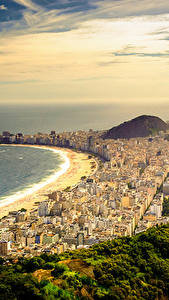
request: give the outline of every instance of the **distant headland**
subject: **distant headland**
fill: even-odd
[[[16,133],[14,134],[4,130],[0,136],[0,144],[20,144],[43,145],[52,145],[60,147],[72,148],[76,148],[74,144],[74,140],[77,140],[77,136],[81,138],[83,134],[83,142],[88,145],[77,147],[81,150],[89,150],[91,142],[91,138],[100,138],[104,140],[107,139],[127,139],[141,137],[146,137],[158,135],[161,132],[166,132],[169,128],[168,122],[165,122],[160,118],[156,116],[145,115],[141,115],[131,120],[124,122],[119,125],[107,130],[99,130],[95,131],[91,129],[87,131],[81,130],[70,132],[65,132],[57,133],[54,129],[48,134],[44,133],[30,134]]]
[[[158,117],[154,116],[145,115],[141,115],[141,116],[135,118],[129,121],[123,123],[118,126],[112,128],[104,133],[102,137],[105,139],[127,139],[141,137],[145,137],[158,134],[161,131],[166,131],[168,127],[168,124]]]

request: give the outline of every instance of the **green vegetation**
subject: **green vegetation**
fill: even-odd
[[[19,211],[24,212],[26,212],[28,210],[24,208],[20,208],[22,209]]]
[[[169,216],[169,198],[165,197],[164,199],[163,206],[163,213],[162,211],[163,216]]]
[[[134,189],[134,187],[133,187],[131,182],[128,182],[128,188],[130,189]]]
[[[82,176],[81,179],[81,180],[85,180],[87,177],[86,176]]]
[[[148,128],[149,131],[151,136],[154,136],[158,134],[159,132],[159,130],[155,128]]]
[[[157,188],[157,190],[156,195],[160,193],[162,193],[163,189],[163,182],[160,186],[160,187]]]
[[[123,299],[128,300],[165,300],[169,299],[169,224],[167,225],[157,226],[135,236],[131,237],[124,237],[94,245],[89,249],[85,249],[68,252],[63,253],[59,255],[55,254],[51,255],[43,254],[39,257],[34,257],[30,259],[20,258],[17,263],[6,264],[4,260],[0,258],[0,300],[8,300],[37,299],[41,300],[68,299],[107,299],[119,300]]]
[[[69,192],[71,189],[71,187],[69,186],[65,188],[64,191],[65,192]]]
[[[56,264],[55,265],[54,269],[51,273],[51,275],[55,277],[56,278],[60,277],[62,275],[67,271],[69,271],[69,268],[65,265],[61,263],[60,264],[58,263]]]

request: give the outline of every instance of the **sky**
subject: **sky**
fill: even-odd
[[[76,103],[80,104],[89,103],[120,103],[158,105],[167,104],[169,95],[169,0],[55,0],[0,0],[0,104],[11,104],[20,103],[24,104],[53,103]]]

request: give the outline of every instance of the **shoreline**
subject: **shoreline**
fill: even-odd
[[[22,194],[22,191],[8,197],[4,200],[0,200],[0,218],[4,217],[11,211],[17,211],[24,207],[28,211],[29,211],[35,208],[35,202],[40,202],[47,199],[46,195],[58,190],[62,190],[69,186],[73,186],[79,182],[82,176],[88,176],[93,172],[90,165],[91,159],[88,159],[88,154],[80,152],[80,153],[75,152],[69,149],[56,147],[52,146],[34,145],[24,145],[18,144],[20,145],[6,145],[4,146],[19,147],[27,147],[44,149],[52,151],[59,154],[64,161],[59,167],[61,168],[45,179],[36,184],[32,187],[25,189]]]

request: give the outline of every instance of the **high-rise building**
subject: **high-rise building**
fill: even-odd
[[[50,213],[50,205],[49,201],[44,201],[40,203],[38,209],[38,214],[41,218],[43,216],[48,216]]]
[[[77,246],[81,246],[84,245],[84,233],[83,232],[79,232],[77,235]]]
[[[5,240],[0,240],[0,255],[5,256],[7,256],[9,254],[10,248],[10,242]]]

